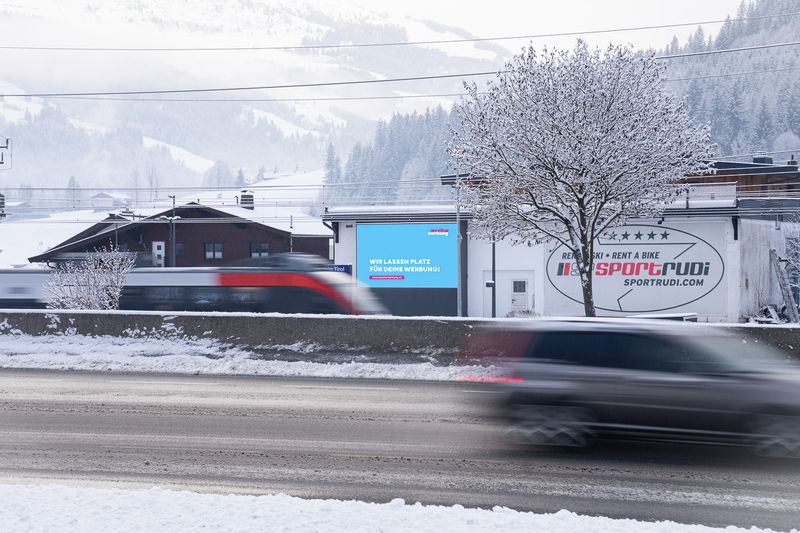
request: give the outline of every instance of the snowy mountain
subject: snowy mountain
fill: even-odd
[[[82,187],[129,187],[152,183],[160,185],[200,185],[214,162],[220,161],[252,178],[260,167],[279,171],[321,168],[326,145],[332,141],[342,153],[372,135],[375,119],[449,103],[449,98],[416,98],[401,100],[223,101],[233,99],[333,98],[461,92],[460,79],[418,82],[166,96],[162,99],[216,99],[220,101],[173,102],[145,95],[146,99],[0,98],[0,135],[14,139],[14,168],[1,176],[9,198],[20,195],[12,189],[21,185],[63,187],[72,175]],[[249,0],[129,0],[109,1],[15,0],[0,2],[0,33],[3,46],[141,48],[257,47],[444,39],[469,36],[464,31],[427,21],[388,15],[347,2],[257,2]],[[207,51],[166,51],[6,50],[0,94],[253,86],[389,78],[497,69],[508,52],[491,44],[469,43],[398,47],[283,50]]]

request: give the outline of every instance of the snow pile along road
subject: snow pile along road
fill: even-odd
[[[238,347],[227,345],[213,339],[179,338],[136,338],[103,336],[63,335],[32,336],[21,334],[1,334],[0,339],[0,368],[8,368],[171,373],[194,374],[250,375],[428,380],[445,381],[497,376],[501,373],[499,368],[474,365],[437,366],[429,362],[409,363],[392,363],[358,362],[358,357],[342,362],[326,362],[274,360]]]
[[[256,496],[204,494],[157,489],[133,490],[64,487],[60,486],[0,485],[0,531],[23,533],[43,532],[80,533],[150,532],[193,533],[199,530],[234,532],[278,531],[285,532],[325,531],[332,532],[380,531],[387,532],[440,532],[444,531],[479,532],[487,531],[561,533],[587,532],[602,533],[738,533],[771,531],[757,528],[744,529],[736,527],[720,528],[664,522],[651,523],[632,520],[582,516],[563,510],[553,514],[536,514],[499,507],[489,510],[415,504],[409,506],[400,498],[384,504],[334,500],[306,500],[281,494]]]

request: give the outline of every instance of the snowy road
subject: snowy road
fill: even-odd
[[[668,446],[608,445],[582,453],[526,454],[501,440],[498,427],[481,418],[492,390],[477,384],[403,381],[80,373],[4,369],[0,374],[0,481],[28,483],[42,481],[97,486],[166,487],[215,492],[261,493],[278,491],[297,496],[385,501],[400,497],[409,501],[489,507],[498,504],[522,510],[555,511],[562,509],[588,514],[713,525],[742,525],[789,529],[800,524],[800,467],[783,463],[761,463],[733,450]]]

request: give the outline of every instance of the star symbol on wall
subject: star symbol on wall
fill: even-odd
[[[635,235],[635,239],[637,240],[641,240],[643,234],[641,232],[637,232]]]
[[[622,234],[621,233],[622,240],[628,240],[630,235],[627,231]]]
[[[652,231],[648,234],[648,240],[653,240],[656,234],[654,234],[656,233]]]
[[[668,238],[669,234],[666,230],[664,232],[660,234],[662,239],[662,240],[666,240]]]
[[[618,235],[614,232],[613,231],[610,235],[610,239],[612,240],[616,240],[616,236]]]

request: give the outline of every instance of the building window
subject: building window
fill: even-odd
[[[269,248],[268,243],[250,242],[250,258],[256,258],[267,257],[269,254]]]
[[[222,243],[205,243],[205,259],[222,259],[223,247]]]
[[[180,257],[184,255],[184,243],[180,242],[177,242],[176,245],[175,249],[176,257]]]
[[[527,285],[525,280],[520,280],[522,281],[513,281],[513,292],[516,293],[525,293],[527,290]]]

